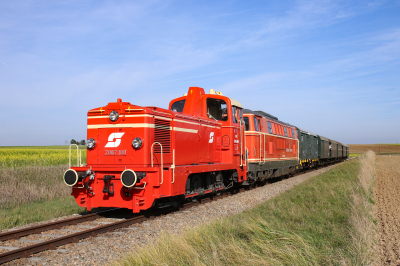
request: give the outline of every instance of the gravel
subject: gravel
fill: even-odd
[[[133,225],[129,228],[122,229],[81,240],[79,243],[73,243],[58,247],[58,250],[50,250],[31,255],[31,259],[21,259],[12,261],[4,265],[89,265],[110,264],[111,261],[121,258],[121,254],[125,254],[129,252],[134,251],[136,247],[155,241],[162,232],[176,233],[177,234],[187,228],[211,222],[224,217],[239,213],[270,199],[312,177],[318,175],[331,169],[336,166],[331,166],[283,180],[266,186],[260,187],[211,202],[194,207],[189,210],[181,211],[152,219],[140,224]],[[9,246],[16,247],[26,246],[29,244],[14,240],[0,243],[0,246]],[[24,237],[24,239],[38,239],[43,240],[52,237],[36,235]],[[58,230],[45,231],[45,234],[52,234],[63,235],[69,233]],[[71,229],[81,230],[86,228],[71,225]],[[70,216],[51,220],[53,221],[73,217],[75,216]],[[42,223],[34,223],[20,228],[36,225]],[[106,222],[112,221],[112,219],[100,219]],[[82,223],[88,225],[97,225],[93,222],[89,223]],[[4,252],[9,251],[2,249],[0,248],[0,252]]]

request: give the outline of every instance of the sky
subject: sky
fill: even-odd
[[[283,0],[249,1],[173,1],[169,0],[123,1],[83,1],[79,0],[53,1],[0,1],[0,146],[25,145],[62,145],[73,139],[86,139],[87,110],[113,103],[119,98],[136,105],[167,108],[170,100],[183,95],[192,86],[203,87],[206,92],[213,89],[239,101],[248,109],[265,111],[276,116],[283,121],[326,137],[348,144],[400,143],[400,1],[367,1],[289,1]]]

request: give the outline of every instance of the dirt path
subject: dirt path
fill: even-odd
[[[378,254],[377,265],[400,265],[400,156],[378,156],[376,163],[376,175],[375,198],[376,203],[375,214],[375,218],[377,221],[377,236]]]

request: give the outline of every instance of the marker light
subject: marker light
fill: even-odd
[[[96,142],[93,138],[89,138],[91,139],[88,139],[86,144],[87,146],[87,148],[92,149],[95,147],[96,143]]]
[[[119,117],[119,116],[118,112],[114,111],[112,111],[109,115],[109,119],[113,122],[117,121]]]
[[[132,141],[132,145],[135,149],[139,149],[142,145],[142,140],[138,137],[137,137]]]

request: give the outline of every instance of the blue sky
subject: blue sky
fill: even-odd
[[[244,107],[255,110],[263,110],[276,116],[281,120],[347,144],[364,143],[400,143],[400,1],[152,1],[0,1],[0,145],[61,145],[69,139],[86,139],[86,113],[90,109],[104,105],[119,98],[137,105],[167,107],[170,100],[180,96],[191,86],[203,87],[206,91],[214,89],[240,101]]]

